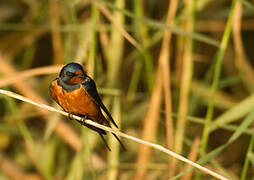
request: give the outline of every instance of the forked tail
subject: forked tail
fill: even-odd
[[[102,138],[103,142],[108,150],[111,151],[111,150],[106,141],[103,135],[106,135],[106,131],[103,130],[93,126],[77,120],[77,122],[81,123],[80,124],[85,126],[99,133],[100,137]],[[115,138],[117,139],[121,146],[124,151],[127,151],[126,148],[119,138],[116,134],[112,133]],[[101,116],[103,120],[103,122],[105,122],[108,127],[111,127],[108,121],[102,114],[101,112]]]
[[[124,145],[116,134],[112,133],[115,138],[117,139],[121,146],[124,151],[127,151],[126,147]],[[107,126],[111,128],[111,126],[108,120],[103,116],[102,112],[100,112],[100,114],[103,120],[106,124]],[[106,144],[107,148],[108,146],[104,138],[102,137],[104,142]]]

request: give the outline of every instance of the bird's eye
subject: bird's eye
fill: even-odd
[[[66,75],[71,77],[75,76],[75,74],[68,71],[67,70]]]

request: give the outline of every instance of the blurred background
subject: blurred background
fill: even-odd
[[[89,76],[93,77],[104,103],[109,109],[122,132],[166,147],[233,180],[242,179],[254,179],[254,153],[253,149],[254,139],[254,63],[253,59],[254,25],[254,0],[247,0],[159,0],[134,0],[130,1],[118,0],[72,0],[46,0],[42,1],[26,0],[0,0],[0,87],[23,95],[35,101],[62,109],[50,99],[48,91],[50,82],[56,77],[64,64],[73,61],[83,64]],[[126,139],[121,138],[127,148],[127,152],[123,152],[112,135],[108,134],[107,139],[112,150],[108,152],[97,134],[75,122],[56,113],[49,112],[26,103],[0,95],[0,179],[108,179],[112,180],[117,179],[125,180],[130,179],[180,179],[184,180],[193,179],[198,180],[214,178],[193,168],[159,151]]]

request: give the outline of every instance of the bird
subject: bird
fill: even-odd
[[[72,62],[65,65],[61,70],[58,77],[51,82],[49,89],[49,93],[52,99],[57,102],[57,104],[61,106],[64,111],[69,113],[69,118],[72,115],[76,115],[81,117],[85,119],[89,119],[93,121],[106,126],[111,127],[110,122],[117,128],[119,128],[110,113],[106,107],[103,103],[98,93],[94,80],[90,77],[89,77],[80,64]],[[78,121],[80,124],[85,126],[99,133],[99,134],[108,150],[111,151],[111,150],[106,141],[103,135],[106,135],[106,131],[85,123],[81,121]],[[126,151],[126,149],[124,145],[118,137],[113,133],[112,133],[114,137],[118,140],[123,150]],[[103,115],[102,110],[104,111],[108,118],[108,119]]]

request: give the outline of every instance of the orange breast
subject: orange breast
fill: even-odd
[[[70,92],[66,92],[66,91],[62,89],[62,87],[57,84],[57,80],[56,80],[52,82],[51,87],[50,93],[52,98],[57,101],[60,106],[67,112],[78,115],[86,115],[90,118],[94,119],[94,118],[98,117],[99,113],[99,108],[95,103],[89,96],[82,86],[78,89]]]

